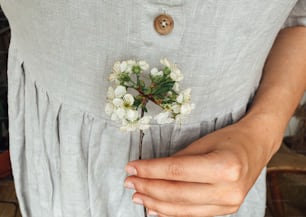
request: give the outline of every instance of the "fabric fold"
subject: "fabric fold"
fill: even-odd
[[[124,170],[127,161],[138,159],[139,132],[130,133],[120,131],[117,124],[88,112],[65,103],[44,89],[40,83],[31,77],[31,73],[27,71],[26,62],[21,59],[17,51],[12,44],[9,60],[9,92],[10,138],[13,168],[17,194],[22,212],[24,217],[39,217],[43,216],[62,217],[93,217],[97,216],[110,217],[119,217],[128,216],[143,217],[143,210],[141,206],[135,206],[131,199],[133,192],[122,187],[127,175]],[[180,126],[171,124],[161,125],[153,125],[145,133],[143,144],[143,158],[155,158],[168,156],[184,148],[194,141],[213,131],[221,128],[238,120],[245,112],[247,106],[243,106],[227,114],[224,114],[210,120],[201,120],[197,122],[187,123]],[[257,191],[251,191],[251,197],[258,197]],[[256,199],[252,200],[253,206],[260,206],[256,201],[262,202]],[[261,180],[260,185],[265,185]]]

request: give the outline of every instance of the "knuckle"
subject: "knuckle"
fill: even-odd
[[[170,164],[169,165],[167,169],[167,173],[170,177],[177,178],[183,177],[184,173],[184,169],[178,162],[174,162]]]
[[[237,207],[238,205],[238,207],[243,203],[245,196],[245,195],[242,190],[238,189],[236,189],[236,190],[232,192],[230,198],[229,196],[229,201],[228,201],[230,205],[234,205],[232,206]]]
[[[236,182],[241,178],[243,171],[243,166],[239,161],[235,159],[230,159],[232,160],[226,161],[223,165],[223,169],[224,179],[230,182]]]
[[[240,206],[243,202],[247,193],[245,188],[239,186],[239,184],[235,185],[232,185],[232,184],[225,187],[227,188],[220,190],[224,192],[222,193],[216,194],[221,198],[220,203],[230,208],[230,207],[235,206]],[[240,184],[241,186],[241,183]]]

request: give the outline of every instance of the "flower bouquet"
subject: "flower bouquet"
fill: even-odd
[[[138,61],[132,60],[118,61],[114,63],[109,79],[112,85],[108,88],[107,95],[107,102],[105,108],[106,114],[110,116],[112,120],[122,123],[120,129],[124,131],[139,131],[139,155],[138,159],[142,160],[142,146],[144,134],[144,130],[148,129],[152,121],[158,124],[166,124],[173,123],[182,124],[186,116],[189,115],[194,108],[194,104],[191,103],[191,88],[180,91],[180,82],[184,79],[180,69],[165,58],[160,60],[162,66],[161,70],[154,66],[148,73],[150,67],[147,62],[142,60]],[[153,103],[160,107],[161,112],[153,117],[151,115],[147,115],[148,111],[147,103]],[[146,209],[144,209],[146,217]]]

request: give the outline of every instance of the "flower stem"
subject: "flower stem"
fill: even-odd
[[[139,133],[139,154],[138,159],[141,160],[142,160],[142,153],[143,139],[145,134],[144,134],[143,130],[140,130]],[[147,217],[147,212],[146,207],[142,207],[144,208],[144,216]],[[141,110],[141,119],[144,115],[144,111],[145,112],[143,108]]]
[[[159,105],[160,107],[161,102],[156,100],[155,99],[150,93],[150,95],[146,94],[145,94],[140,88],[136,89],[140,94],[141,96],[145,96],[143,97],[150,100],[157,105]]]
[[[143,130],[139,130],[141,131],[138,133],[140,133],[139,144],[139,155],[138,159],[141,160],[142,160],[142,146],[144,134]]]

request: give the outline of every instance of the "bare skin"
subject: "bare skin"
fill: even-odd
[[[278,149],[288,122],[300,100],[306,88],[306,27],[295,27],[281,30],[265,64],[263,77],[252,106],[248,112],[239,122],[212,133],[194,142],[184,149],[169,158],[135,161],[129,162],[125,168],[130,175],[125,181],[125,187],[137,189],[132,199],[136,203],[145,205],[151,214],[157,214],[161,217],[201,217],[230,214],[236,212],[239,208],[248,192],[255,182],[260,173],[274,154]]]

